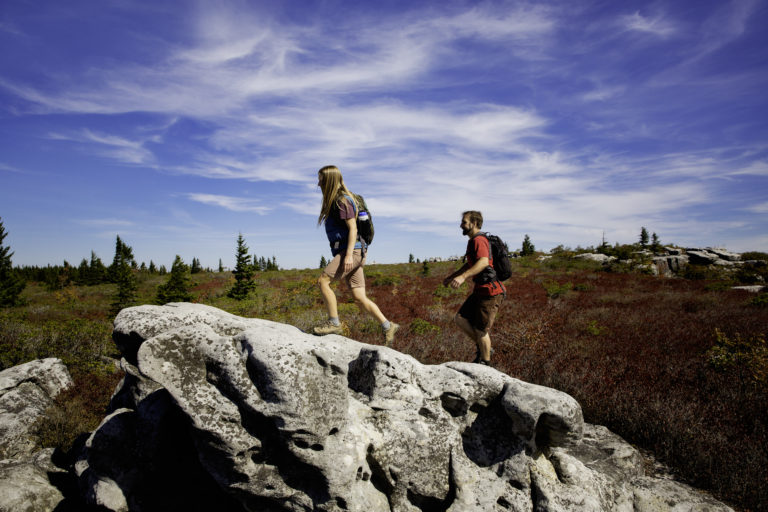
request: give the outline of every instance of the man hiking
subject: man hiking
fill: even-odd
[[[472,277],[474,284],[472,292],[460,308],[454,319],[459,328],[473,340],[477,347],[477,355],[473,362],[490,366],[490,360],[492,351],[489,332],[506,293],[504,285],[497,280],[493,268],[493,261],[491,247],[488,239],[480,230],[484,221],[480,211],[467,211],[462,214],[461,227],[463,235],[469,236],[466,252],[466,261],[464,265],[445,279],[442,284],[457,289],[468,279]]]

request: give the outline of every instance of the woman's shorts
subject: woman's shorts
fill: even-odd
[[[365,281],[363,267],[366,259],[362,257],[362,250],[356,249],[353,253],[353,258],[354,262],[352,270],[345,274],[343,264],[343,254],[341,253],[335,256],[322,272],[334,281],[344,279],[350,288],[365,288]]]
[[[487,333],[490,330],[503,300],[506,294],[500,294],[493,296],[483,296],[473,293],[468,297],[459,310],[458,314],[467,320],[474,329]]]

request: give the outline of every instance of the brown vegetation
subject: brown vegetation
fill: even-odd
[[[768,510],[768,390],[767,309],[764,298],[709,280],[664,279],[645,275],[601,271],[599,265],[556,258],[542,264],[526,258],[515,261],[513,277],[506,283],[509,293],[492,334],[495,367],[514,377],[563,390],[582,403],[586,421],[605,425],[636,445],[649,450],[675,470],[677,476],[747,510]],[[60,356],[77,376],[78,388],[59,398],[58,411],[42,429],[47,443],[66,446],[77,433],[93,429],[119,377],[103,359],[117,354],[109,338],[109,285],[72,287],[54,294],[31,282],[24,293],[26,306],[0,310],[0,363],[3,368],[37,357]],[[473,359],[476,351],[452,323],[454,314],[468,292],[468,286],[458,291],[442,287],[440,282],[457,264],[431,262],[428,273],[418,264],[367,266],[367,284],[369,295],[388,317],[402,325],[393,347],[427,364]],[[241,316],[259,317],[292,324],[306,330],[326,316],[316,284],[317,270],[259,272],[255,277],[256,287],[246,300],[238,301],[225,296],[232,282],[230,273],[200,273],[192,276],[195,299]],[[383,342],[379,326],[353,304],[342,284],[340,312],[352,338],[375,345]],[[139,302],[152,303],[160,277],[139,276]]]

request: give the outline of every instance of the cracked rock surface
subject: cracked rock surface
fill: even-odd
[[[584,423],[580,405],[566,393],[520,381],[486,366],[455,362],[428,366],[390,348],[363,344],[337,335],[314,337],[286,324],[237,317],[208,306],[184,303],[124,309],[115,320],[114,339],[123,351],[126,377],[115,393],[106,418],[88,440],[76,468],[87,502],[112,510],[207,509],[242,511],[594,511],[731,510],[687,486],[645,475],[642,460],[636,450],[605,428]]]

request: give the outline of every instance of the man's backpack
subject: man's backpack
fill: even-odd
[[[478,275],[481,277],[481,282],[486,283],[496,281],[505,281],[512,275],[511,265],[505,242],[496,235],[485,233],[477,233],[487,238],[490,246],[493,263],[493,269],[489,266]]]

